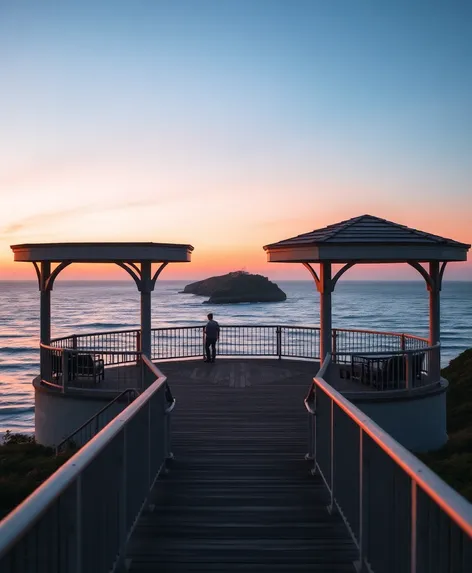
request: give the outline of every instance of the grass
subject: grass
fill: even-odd
[[[447,393],[447,418],[448,442],[444,447],[437,451],[417,456],[424,462],[445,481],[472,503],[472,348],[465,351],[450,362],[449,366],[442,370],[442,376],[449,381],[449,389]]]
[[[0,519],[4,517],[30,494],[65,462],[70,458],[74,451],[70,450],[56,457],[54,449],[37,444],[32,436],[7,432],[3,443],[0,447]]]

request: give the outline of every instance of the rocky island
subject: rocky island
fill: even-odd
[[[274,283],[268,280],[268,278],[261,275],[250,274],[244,271],[236,271],[225,275],[212,277],[186,285],[182,292],[202,296],[208,296],[209,300],[203,302],[209,304],[248,303],[267,302],[278,302],[286,300],[286,294]]]

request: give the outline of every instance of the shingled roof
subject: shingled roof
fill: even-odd
[[[374,216],[365,214],[265,246],[270,261],[277,262],[318,261],[322,260],[380,262],[394,262],[412,260],[466,260],[470,245],[412,228]],[[280,258],[283,251],[289,258]]]

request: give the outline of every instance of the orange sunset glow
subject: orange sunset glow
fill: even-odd
[[[299,265],[269,265],[261,246],[366,213],[466,243],[472,243],[472,192],[470,108],[471,86],[470,67],[458,65],[467,36],[456,30],[453,41],[436,46],[438,57],[429,57],[430,29],[422,27],[420,35],[391,9],[372,13],[366,22],[343,26],[339,38],[322,23],[334,16],[326,6],[319,14],[310,7],[305,18],[292,18],[288,4],[268,5],[269,21],[262,7],[255,8],[250,22],[232,1],[217,9],[211,2],[199,11],[189,5],[184,28],[177,9],[149,6],[131,18],[128,7],[116,12],[116,19],[86,17],[88,8],[71,8],[57,14],[52,6],[32,6],[23,14],[6,7],[0,21],[0,47],[9,60],[2,74],[2,132],[0,136],[0,279],[34,279],[34,270],[28,265],[14,264],[10,245],[24,243],[90,241],[143,241],[189,243],[196,247],[190,264],[169,266],[161,279],[197,278],[243,268],[275,278],[302,279],[309,278]],[[121,270],[102,265],[69,268],[61,279],[127,279]],[[472,280],[471,262],[447,267],[446,279]],[[354,268],[345,278],[389,278],[391,270]],[[404,39],[398,45],[381,31],[386,22]],[[141,28],[149,19],[159,32],[144,36]],[[397,278],[411,278],[411,271],[403,267],[394,271]],[[87,37],[87,47],[80,50],[70,38]],[[365,25],[370,34],[357,33]]]

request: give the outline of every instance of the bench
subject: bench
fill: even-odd
[[[103,359],[96,355],[90,353],[80,352],[68,353],[68,374],[67,379],[69,382],[80,378],[91,378],[95,384],[104,379],[104,363]],[[63,358],[62,353],[52,353],[51,360],[51,367],[53,380],[57,380],[62,377],[63,371]]]
[[[352,379],[357,381],[363,384],[371,386],[377,389],[397,389],[406,388],[407,374],[407,355],[400,354],[392,356],[372,355],[352,355],[351,362]],[[414,387],[416,381],[421,381],[423,363],[425,357],[424,353],[409,355],[412,362],[410,369],[410,386]]]

